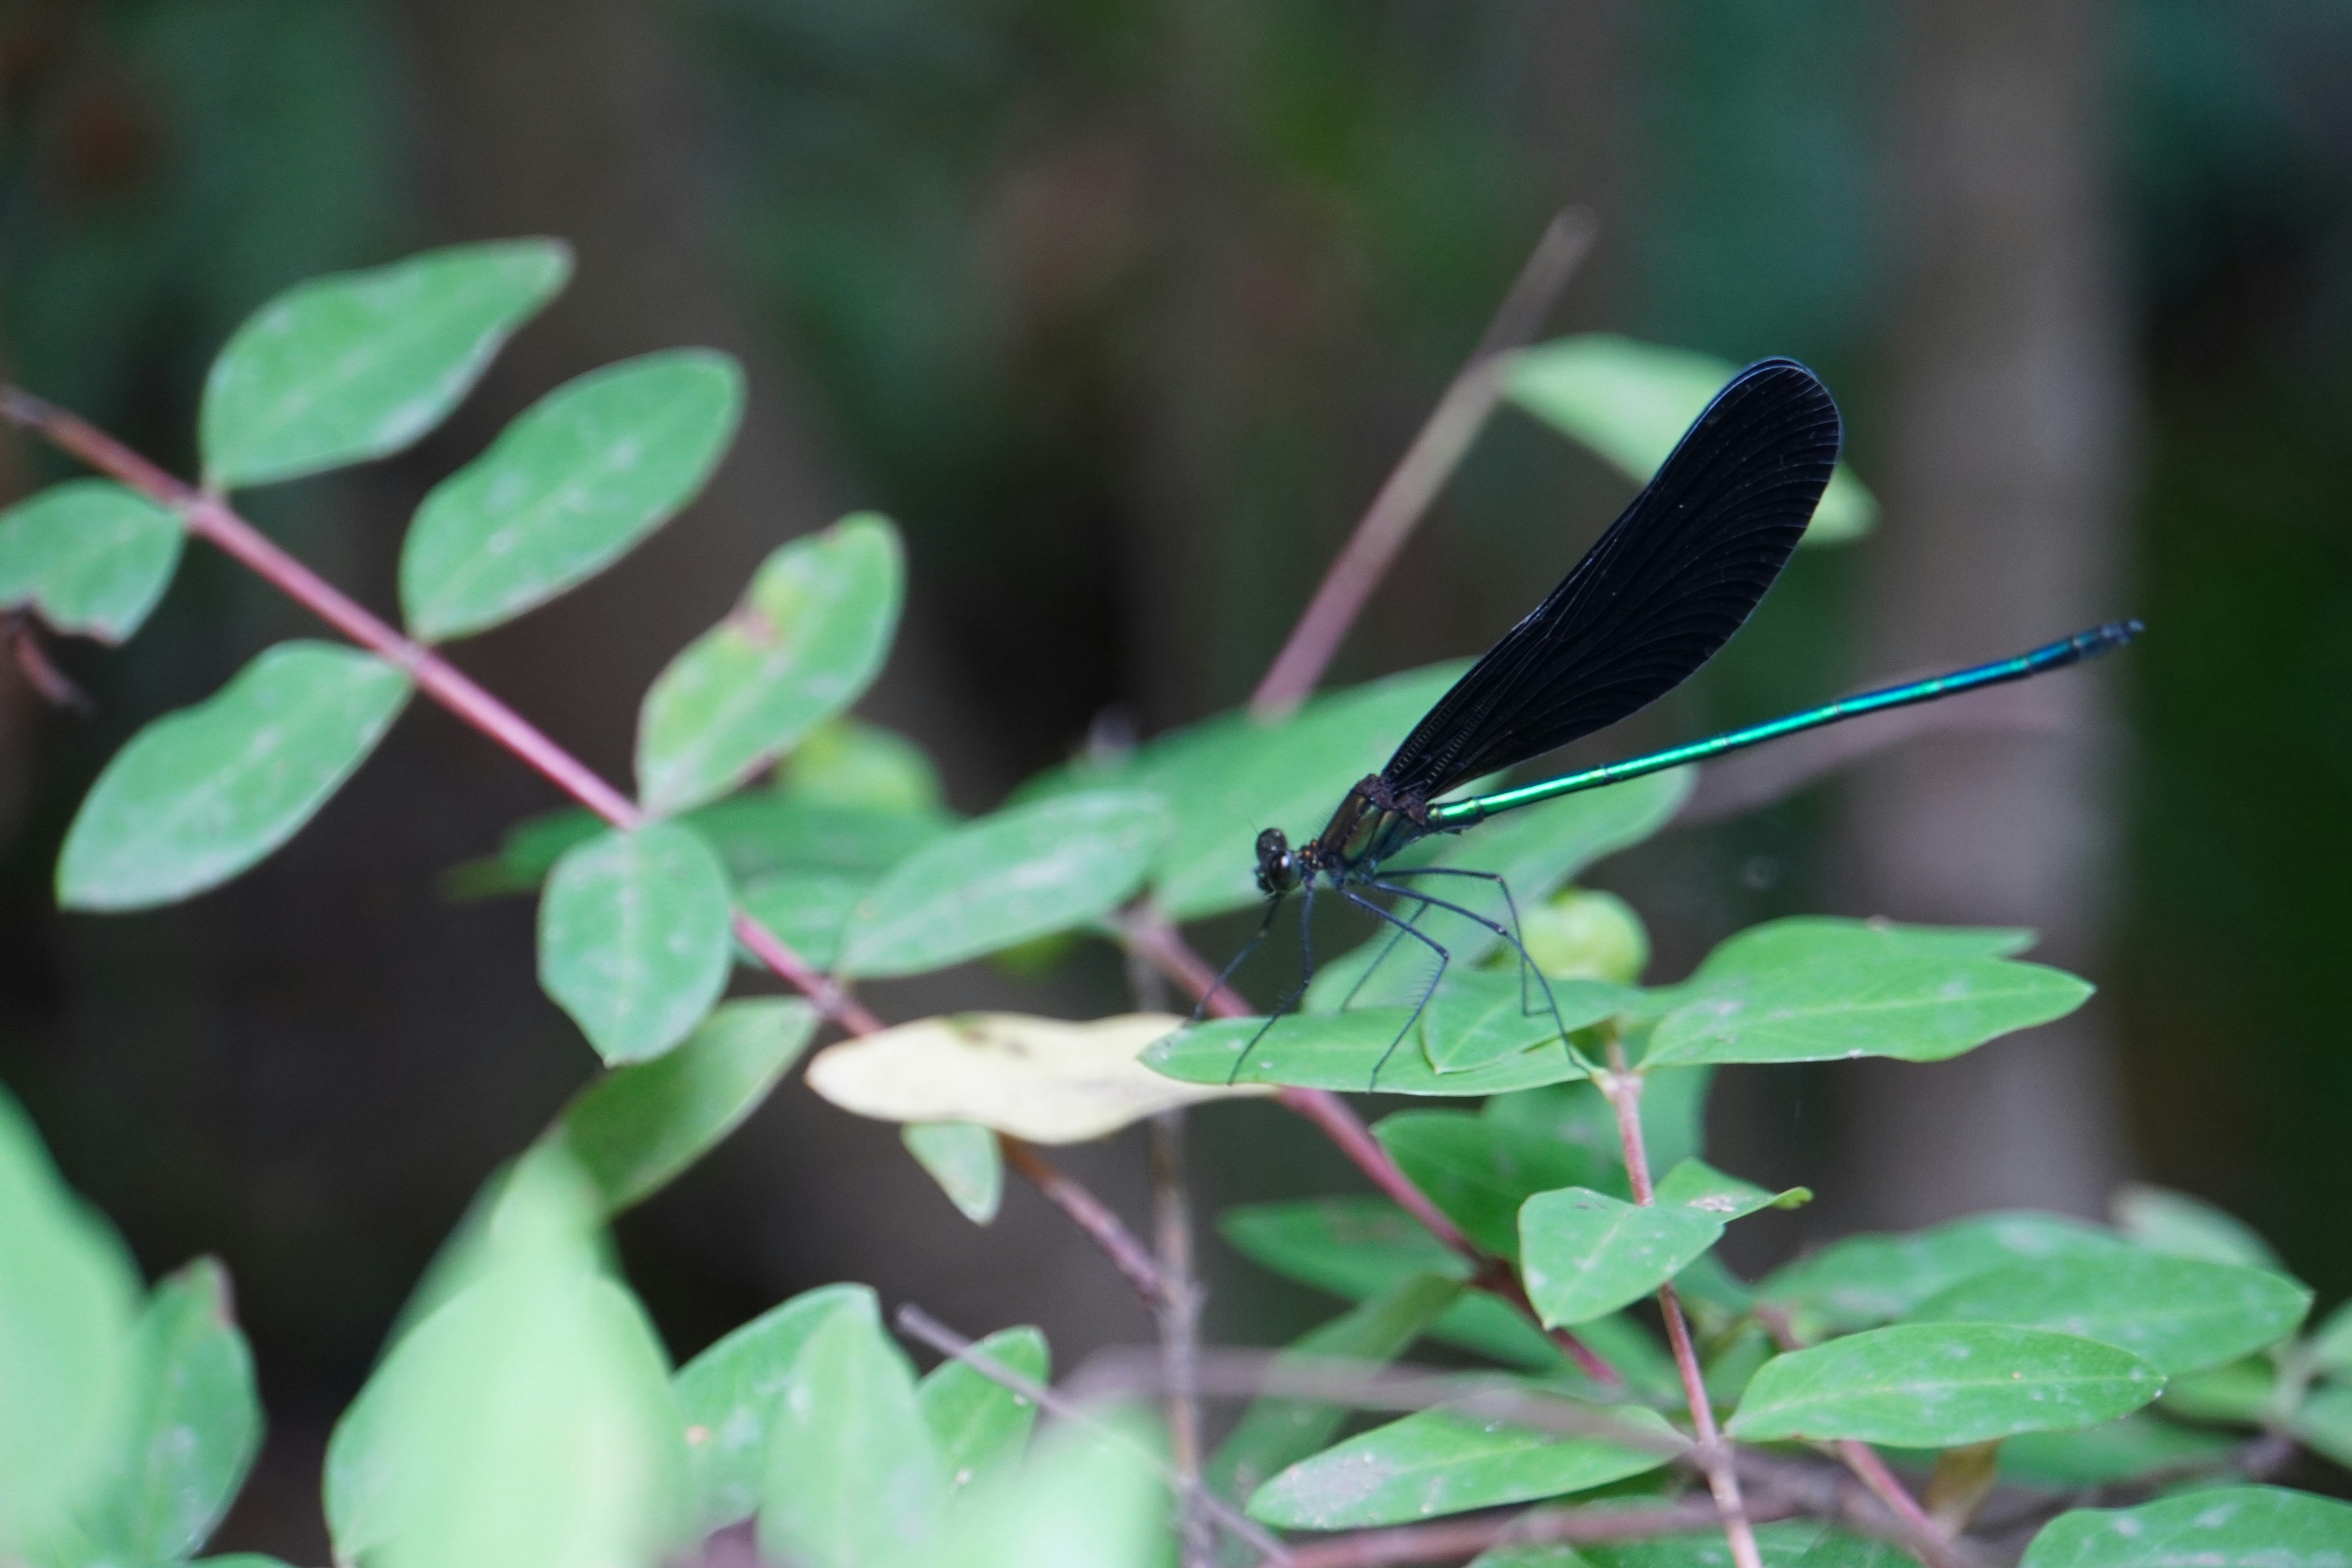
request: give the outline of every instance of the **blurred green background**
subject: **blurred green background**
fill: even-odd
[[[0,11],[0,358],[8,375],[184,468],[203,366],[241,316],[289,281],[457,238],[554,232],[579,247],[580,279],[451,426],[394,463],[253,496],[256,519],[381,605],[404,517],[425,489],[557,379],[644,348],[705,342],[743,356],[754,388],[743,442],[706,501],[607,580],[464,651],[463,661],[616,776],[638,693],[671,651],[722,612],[763,550],[858,504],[898,517],[914,551],[909,632],[871,713],[930,745],[968,811],[1097,733],[1155,730],[1239,701],[1555,209],[1590,205],[1601,239],[1550,321],[1744,358],[1799,355],[1837,389],[1854,464],[1885,504],[1873,539],[1805,556],[1718,668],[1635,727],[1647,741],[1758,717],[1916,665],[1990,657],[2125,613],[2154,628],[2132,653],[2038,709],[1915,742],[1756,812],[1674,833],[1603,871],[1650,919],[1664,976],[1745,922],[1798,910],[2035,922],[2105,994],[2079,1027],[1995,1047],[1961,1068],[1730,1079],[1715,1112],[1723,1163],[1826,1192],[1764,1246],[2004,1201],[2085,1209],[2126,1175],[2184,1186],[2244,1215],[2331,1300],[2350,1289],[2352,1060],[2339,1016],[2352,840],[2352,6],[2342,0],[1785,0],[1767,7],[1667,0],[15,0]],[[300,1556],[319,1444],[416,1270],[484,1173],[535,1130],[593,1058],[530,982],[528,904],[447,905],[434,878],[550,800],[535,779],[424,712],[283,858],[194,906],[123,920],[59,919],[47,895],[58,838],[95,768],[139,722],[200,696],[299,618],[215,560],[198,557],[130,650],[60,649],[97,717],[52,714],[0,673],[0,1072],[152,1269],[217,1250],[240,1281],[277,1431],[245,1534]],[[1145,1331],[1114,1279],[1024,1198],[991,1236],[964,1228],[879,1131],[792,1094],[623,1235],[632,1265],[681,1353],[793,1288],[854,1273],[984,1325],[1036,1317],[1074,1345]],[[1532,603],[1626,499],[1622,480],[1515,415],[1493,426],[1344,649],[1335,679],[1475,652]],[[1202,1131],[1213,1200],[1343,1179],[1272,1115]],[[1066,1012],[1124,1005],[1117,964],[1095,952],[1045,982],[986,972],[880,994],[891,1014],[1004,998]],[[1223,1268],[1221,1333],[1275,1332],[1308,1308]],[[60,471],[45,453],[0,444],[0,489],[12,498]],[[1140,1155],[1118,1144],[1078,1163],[1129,1201]]]

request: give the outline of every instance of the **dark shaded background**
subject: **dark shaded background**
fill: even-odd
[[[1558,205],[1596,207],[1601,245],[1552,321],[1745,357],[1797,353],[1831,379],[1885,521],[1864,545],[1804,556],[1720,668],[1635,725],[1645,742],[1760,716],[1898,669],[1996,655],[2125,612],[2155,630],[2113,668],[2053,682],[2010,728],[1923,740],[1756,815],[1671,834],[1603,870],[1651,919],[1664,976],[1740,924],[1800,909],[2032,923],[2105,991],[2083,1018],[1936,1069],[1852,1067],[1729,1079],[1716,1110],[1721,1163],[1824,1189],[1824,1203],[1755,1241],[1754,1264],[1830,1230],[2017,1202],[2089,1211],[2134,1173],[2204,1193],[2260,1225],[2330,1300],[2349,1289],[2351,1060],[2338,1019],[2352,761],[2352,6],[2336,0],[1784,0],[1780,4],[1388,0],[162,0],[0,7],[0,353],[8,374],[184,468],[202,367],[242,315],[287,282],[456,238],[551,232],[579,247],[579,279],[448,427],[394,463],[252,495],[248,510],[340,582],[386,605],[400,529],[422,491],[557,380],[631,353],[692,342],[731,349],[752,372],[746,434],[709,496],[619,570],[459,657],[612,776],[623,776],[636,694],[775,542],[866,503],[899,518],[914,551],[908,634],[869,712],[931,745],[966,810],[1066,752],[1106,710],[1151,730],[1237,701]],[[488,1169],[530,1137],[593,1059],[530,981],[528,903],[446,905],[434,877],[551,800],[544,786],[435,712],[415,710],[354,785],[268,868],[182,910],[104,921],[53,913],[47,871],[79,791],[139,722],[205,694],[263,643],[310,628],[216,559],[197,556],[131,650],[60,652],[100,705],[89,723],[48,713],[0,675],[0,1073],[152,1269],[215,1250],[237,1279],[275,1431],[235,1541],[315,1559],[317,1448],[421,1264]],[[963,1226],[879,1130],[791,1090],[683,1185],[623,1226],[630,1266],[681,1354],[796,1288],[855,1275],[973,1328],[1034,1319],[1066,1352],[1147,1331],[1116,1279],[1024,1193],[992,1233]],[[1625,498],[1623,482],[1512,415],[1493,428],[1343,652],[1343,679],[1476,650],[1531,603]],[[1198,1131],[1209,1202],[1345,1181],[1299,1128],[1236,1110]],[[1117,965],[1092,952],[1045,984],[980,971],[877,993],[888,1015],[1006,998],[1071,1014],[1123,1005]],[[1278,1333],[1315,1309],[1221,1261],[1217,1332]],[[1132,1205],[1140,1152],[1121,1142],[1074,1162]],[[58,471],[44,454],[0,445],[0,488],[19,494]]]

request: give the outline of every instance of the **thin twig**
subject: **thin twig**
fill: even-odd
[[[1000,1133],[999,1142],[1006,1163],[1030,1182],[1097,1244],[1129,1281],[1148,1310],[1157,1310],[1164,1296],[1164,1285],[1153,1256],[1114,1213],[1087,1189],[1023,1141]]]
[[[1761,1558],[1731,1453],[1719,1432],[1679,1297],[1669,1281],[1660,1285],[1657,1298],[1697,1439],[1696,1457],[1715,1498],[1736,1568],[1761,1568]],[[1639,1111],[1641,1079],[1628,1072],[1622,1045],[1612,1037],[1608,1047],[1610,1072],[1598,1082],[1615,1111],[1625,1164],[1637,1205],[1653,1206],[1655,1200]]]
[[[1702,1504],[1658,1508],[1538,1509],[1500,1519],[1489,1516],[1360,1532],[1293,1547],[1289,1560],[1292,1568],[1391,1568],[1394,1565],[1459,1562],[1497,1548],[1545,1544],[1580,1545],[1645,1540],[1706,1530],[1717,1521],[1714,1508]],[[1759,1519],[1782,1518],[1794,1510],[1759,1509]]]
[[[430,648],[413,641],[330,584],[243,519],[219,497],[194,488],[75,415],[13,386],[0,387],[0,415],[177,513],[192,533],[211,542],[358,645],[405,671],[424,694],[526,763],[610,825],[626,831],[646,820],[639,807],[546,735]],[[1027,1146],[1003,1140],[1007,1161],[1081,1225],[1142,1289],[1157,1291],[1149,1253],[1099,1200]],[[878,1033],[882,1020],[740,907],[731,914],[735,933],[770,969],[807,995],[820,1012],[853,1035]]]
[[[965,1364],[1063,1420],[1124,1442],[1123,1436],[1092,1417],[1080,1405],[980,1352],[973,1342],[910,1303],[901,1305],[894,1317],[899,1331]],[[1170,1485],[1225,1529],[1260,1552],[1265,1562],[1279,1564],[1290,1563],[1292,1552],[1280,1540],[1226,1503],[1194,1478],[1188,1479],[1145,1450],[1136,1449]]]
[[[1557,216],[1547,227],[1478,343],[1367,510],[1250,700],[1251,714],[1263,721],[1289,712],[1312,691],[1366,602],[1417,523],[1466,453],[1500,396],[1507,354],[1524,345],[1538,329],[1590,247],[1594,229],[1590,211],[1574,207]]]
[[[1185,1160],[1185,1116],[1182,1108],[1172,1108],[1151,1117],[1149,1125],[1154,1216],[1154,1237],[1160,1288],[1157,1318],[1172,1467],[1185,1484],[1187,1503],[1181,1513],[1184,1568],[1211,1568],[1215,1546],[1205,1520],[1188,1500],[1200,1489],[1202,1451],[1196,1376],[1203,1294],[1193,1264],[1192,1205]]]

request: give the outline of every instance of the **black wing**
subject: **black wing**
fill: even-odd
[[[1428,801],[1472,778],[1509,767],[1602,729],[1647,705],[1689,678],[1742,626],[1782,569],[1820,500],[1839,455],[1842,422],[1828,391],[1808,369],[1788,359],[1769,359],[1744,369],[1711,402],[1650,482],[1554,591],[1491,649],[1423,718],[1383,769],[1382,779],[1402,797]]]

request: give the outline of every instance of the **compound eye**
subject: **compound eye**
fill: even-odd
[[[1257,880],[1262,891],[1271,895],[1287,891],[1296,882],[1295,858],[1285,834],[1276,827],[1261,831],[1256,840]]]
[[[1256,857],[1261,863],[1286,858],[1289,852],[1286,836],[1280,828],[1270,827],[1258,834],[1255,843]]]

